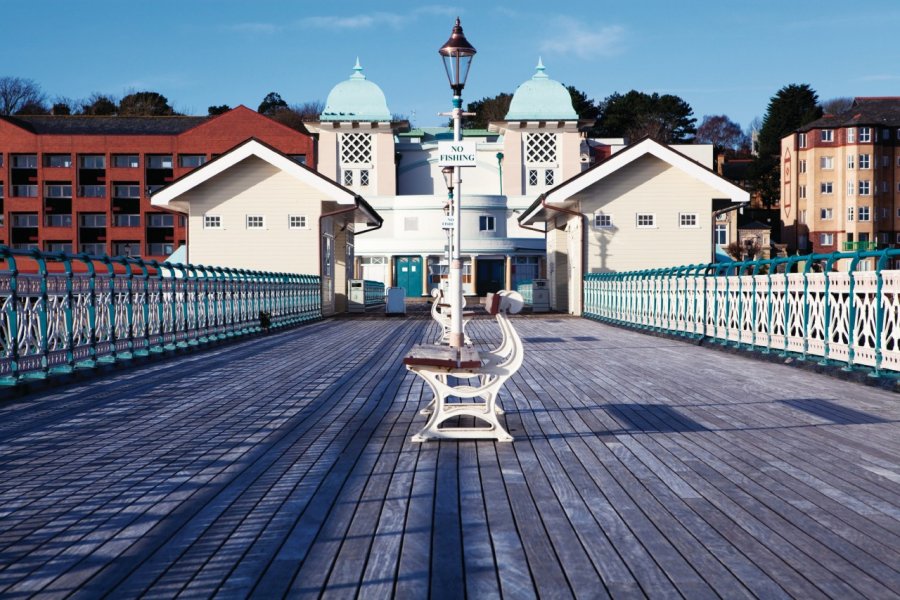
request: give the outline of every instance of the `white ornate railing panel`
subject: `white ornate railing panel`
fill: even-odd
[[[868,252],[822,255],[720,265],[703,265],[628,273],[588,274],[584,282],[584,313],[587,317],[670,332],[680,335],[709,337],[743,347],[753,347],[794,354],[811,359],[873,367],[878,371],[900,371],[900,271],[882,269],[892,259],[900,257],[900,249]],[[835,268],[839,260],[853,268],[864,258],[875,257],[876,270],[849,272]]]

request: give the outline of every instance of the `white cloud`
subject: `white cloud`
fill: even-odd
[[[871,75],[860,77],[856,80],[861,81],[869,82],[888,81],[893,81],[900,80],[900,75],[888,74],[874,74],[876,75]]]
[[[614,56],[622,52],[626,34],[624,27],[616,25],[592,28],[574,19],[566,17],[557,17],[550,22],[550,29],[554,30],[550,36],[541,41],[540,48],[542,52],[562,54],[571,54],[579,58],[586,59]]]
[[[264,34],[269,35],[276,33],[282,30],[282,27],[271,23],[251,22],[246,22],[228,26],[227,29],[234,32],[256,35],[260,35]]]
[[[383,24],[391,27],[398,28],[410,21],[413,17],[392,13],[379,12],[366,15],[358,15],[346,17],[334,16],[313,16],[302,19],[299,24],[303,26],[334,30],[363,29]]]

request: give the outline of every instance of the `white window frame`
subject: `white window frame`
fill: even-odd
[[[834,233],[820,233],[819,236],[820,246],[834,246]]]
[[[798,198],[803,199],[807,198],[807,186],[805,185],[800,185],[798,188]]]
[[[848,208],[847,206],[847,221],[850,222],[854,221],[854,208],[853,206],[849,206]]]
[[[265,229],[265,219],[264,215],[252,214],[246,215],[245,223],[246,229]]]
[[[820,220],[833,220],[833,208],[828,208],[822,207],[824,208],[820,208]]]
[[[697,213],[679,213],[678,223],[680,228],[699,228],[699,221]]]
[[[289,229],[295,229],[304,230],[309,229],[309,220],[306,215],[289,215]]]
[[[222,229],[222,221],[220,215],[204,214],[204,229]]]
[[[825,195],[829,195],[833,194],[833,182],[829,181],[820,182],[820,194]]]
[[[859,180],[858,185],[859,195],[864,196],[871,195],[871,188],[869,180]]]
[[[655,213],[636,213],[636,227],[640,229],[653,229],[657,228],[656,221],[656,217]],[[642,219],[649,222],[641,224]]]
[[[805,224],[807,221],[807,210],[803,209],[798,211],[798,222],[801,224]]]
[[[870,206],[858,206],[858,222],[866,222],[870,221],[871,214],[870,213]]]
[[[851,169],[855,169],[855,155],[850,153],[847,157],[847,168],[853,170]]]
[[[859,154],[858,161],[859,169],[871,169],[871,158],[869,154],[865,153],[866,154]]]
[[[729,242],[729,229],[727,224],[716,224],[715,229],[715,241],[716,245],[727,245]],[[724,234],[722,237],[724,241],[721,242],[719,241],[720,233]]]
[[[820,169],[825,170],[833,170],[834,166],[833,156],[820,156]]]
[[[856,129],[854,128],[848,128],[847,131],[847,143],[855,143],[856,133]]]
[[[594,213],[594,227],[598,229],[608,229],[613,227],[611,215],[603,213]]]
[[[871,141],[871,128],[867,127],[860,127],[858,130],[859,135],[858,138],[860,143],[867,143]]]
[[[848,179],[847,184],[847,194],[848,196],[852,196],[855,194],[855,190],[856,186],[855,181],[852,179]]]
[[[820,141],[825,142],[834,142],[834,129],[820,129]]]
[[[801,173],[806,173],[807,171],[807,160],[805,159],[800,159],[798,162],[798,172]]]
[[[798,136],[798,147],[801,148],[806,148],[807,146],[807,134],[805,133],[799,133]]]
[[[496,232],[496,218],[492,215],[479,215],[479,232]]]

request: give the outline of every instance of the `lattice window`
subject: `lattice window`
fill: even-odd
[[[343,184],[346,186],[353,186],[353,171],[349,170],[343,170]]]
[[[369,186],[369,170],[365,169],[360,170],[360,186]]]
[[[526,162],[533,164],[545,164],[557,162],[557,147],[556,134],[552,133],[530,133],[526,139]]]
[[[555,172],[551,169],[547,169],[545,172],[545,185],[550,186],[554,186],[555,176]]]
[[[372,152],[371,135],[364,133],[346,133],[341,135],[341,163],[344,165],[367,165],[372,163]]]
[[[528,171],[528,180],[530,186],[536,186],[538,182],[538,175],[536,169],[532,169]]]

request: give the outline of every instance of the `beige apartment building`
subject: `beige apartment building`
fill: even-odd
[[[857,97],[849,109],[837,115],[827,115],[804,126],[781,140],[781,206],[782,242],[787,244],[789,252],[831,253],[837,251],[870,250],[900,243],[900,97],[882,98]],[[873,260],[861,266],[871,269]]]

